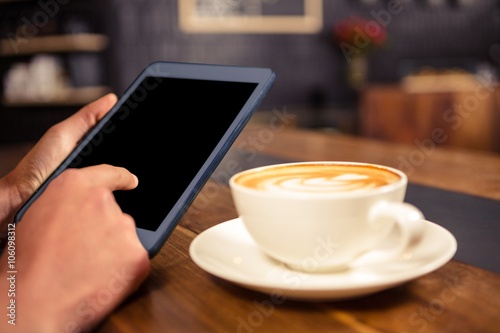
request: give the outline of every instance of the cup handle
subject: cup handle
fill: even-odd
[[[359,257],[355,261],[355,265],[365,265],[371,263],[383,262],[400,255],[404,256],[411,255],[411,250],[420,242],[424,235],[425,229],[425,219],[423,213],[417,208],[409,203],[395,202],[382,202],[373,207],[370,212],[369,223],[376,228],[379,224],[381,228],[386,224],[388,219],[392,220],[396,222],[394,227],[399,229],[400,235],[398,243],[395,247],[387,249],[369,251]]]

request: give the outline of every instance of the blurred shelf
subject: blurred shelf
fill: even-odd
[[[52,35],[29,38],[23,38],[15,40],[5,39],[0,40],[0,56],[13,56],[49,52],[98,52],[104,50],[108,44],[108,37],[102,34],[86,33],[80,33],[78,34],[56,35]]]
[[[44,107],[53,106],[55,107],[80,106],[87,104],[103,96],[111,91],[109,87],[101,86],[97,86],[93,87],[66,88],[53,96],[53,97],[45,99],[39,99],[27,97],[24,97],[12,99],[3,99],[2,104],[7,107],[17,107],[21,108],[30,107]]]
[[[47,8],[49,1],[27,0],[0,0],[0,21],[2,25],[0,37],[0,145],[5,144],[36,141],[52,125],[72,115],[85,105],[113,91],[108,82],[107,50],[110,40],[105,29],[108,18],[102,12],[101,3],[93,0],[82,1],[54,2],[55,7]]]

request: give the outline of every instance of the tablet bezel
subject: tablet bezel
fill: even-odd
[[[275,81],[275,74],[270,68],[243,67],[222,65],[156,62],[147,67],[140,76],[139,83],[145,76],[166,77],[188,79],[192,79],[257,83],[256,87],[221,139],[186,189],[177,202],[164,219],[156,231],[137,228],[138,235],[151,257],[156,255],[168,238],[196,196],[202,188],[233,143]]]

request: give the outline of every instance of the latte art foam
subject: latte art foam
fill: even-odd
[[[399,180],[400,176],[388,170],[372,166],[333,164],[307,164],[301,165],[279,166],[267,169],[262,169],[258,172],[253,172],[241,175],[236,180],[236,182],[247,187],[269,192],[324,193],[341,192],[365,191],[393,183]]]

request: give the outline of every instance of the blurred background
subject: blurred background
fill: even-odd
[[[297,114],[294,125],[312,129],[374,138],[380,140],[421,145],[432,144],[500,153],[500,92],[496,84],[500,67],[500,1],[496,0],[100,0],[52,0],[40,1],[0,0],[0,92],[0,144],[34,141],[52,124],[64,118],[82,106],[109,91],[121,94],[144,67],[155,60],[269,67],[277,73],[276,83],[254,116],[264,122],[275,109]]]

